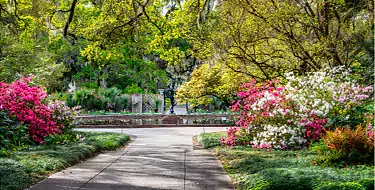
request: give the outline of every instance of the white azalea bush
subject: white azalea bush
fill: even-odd
[[[260,84],[253,80],[250,83],[243,86],[244,90],[238,93],[239,101],[233,101],[232,110],[240,113],[239,119],[236,123],[236,126],[229,129],[227,138],[222,138],[223,145],[234,146],[237,144],[236,139],[239,136],[250,136],[251,141],[244,144],[250,144],[255,148],[273,148],[280,149],[301,148],[306,146],[313,140],[318,140],[324,132],[327,126],[335,126],[335,121],[339,118],[341,122],[348,123],[346,120],[351,121],[352,116],[359,117],[351,109],[358,107],[364,102],[371,100],[372,87],[362,87],[349,77],[349,71],[342,68],[338,68],[327,72],[317,72],[309,73],[304,76],[297,76],[292,73],[286,73],[286,85],[281,85],[279,80],[271,81]],[[357,123],[350,124],[352,127],[361,122],[360,118]],[[246,134],[240,129],[246,129]]]

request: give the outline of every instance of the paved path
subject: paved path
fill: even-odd
[[[177,189],[181,190],[210,189],[218,190],[231,189],[230,179],[226,174],[219,161],[206,150],[192,150],[192,136],[202,132],[203,128],[153,128],[151,129],[90,129],[90,131],[114,131],[129,134],[136,139],[125,150],[106,152],[99,155],[82,163],[69,168],[53,175],[30,188],[32,190],[63,189],[100,190],[141,189]],[[205,132],[220,131],[226,130],[225,128],[205,128]]]
[[[178,115],[182,115],[187,114],[186,107],[186,105],[184,104],[180,105],[176,105],[174,108],[174,113]],[[170,114],[169,110],[167,110],[167,114]],[[169,107],[168,109],[170,109]]]

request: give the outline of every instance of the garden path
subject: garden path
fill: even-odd
[[[226,128],[194,128],[183,127],[179,128],[161,128],[139,129],[78,129],[86,131],[105,131],[120,132],[131,135],[134,140],[126,149],[117,151],[106,152],[99,155],[82,163],[55,174],[31,187],[30,190],[65,189],[96,190],[135,189],[177,189],[181,190],[212,189],[219,190],[232,189],[229,178],[219,161],[208,150],[193,150],[192,143],[192,136],[200,134],[204,130],[207,132],[220,131],[224,131]]]

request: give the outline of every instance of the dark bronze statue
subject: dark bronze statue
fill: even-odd
[[[172,115],[174,112],[174,106],[176,106],[176,103],[174,99],[175,92],[172,86],[168,85],[167,88],[166,92],[165,90],[164,93],[165,97],[170,99],[171,104],[171,108],[169,110]]]

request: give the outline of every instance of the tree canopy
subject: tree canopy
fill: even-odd
[[[0,80],[9,82],[22,75],[33,74],[39,83],[43,84],[50,91],[58,91],[67,90],[69,82],[76,81],[80,85],[94,88],[99,86],[124,88],[137,87],[153,93],[171,83],[177,86],[182,85],[179,95],[180,99],[189,99],[196,103],[208,103],[210,97],[216,97],[224,101],[233,95],[241,82],[250,78],[262,81],[284,76],[284,72],[294,72],[302,75],[307,72],[321,69],[326,67],[345,66],[358,72],[363,79],[369,83],[373,82],[373,73],[369,68],[373,68],[374,13],[373,0],[226,0],[73,0],[0,0]]]

